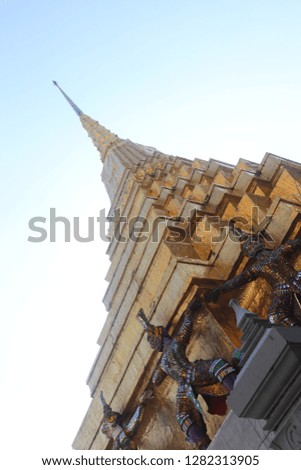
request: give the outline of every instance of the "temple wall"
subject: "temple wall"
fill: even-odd
[[[241,230],[266,230],[272,238],[271,247],[280,245],[284,240],[298,236],[301,230],[300,165],[268,153],[259,165],[241,159],[235,167],[213,160],[205,161],[196,159],[192,162],[178,157],[160,158],[160,153],[152,151],[152,156],[144,155],[144,159],[136,173],[131,176],[131,184],[125,179],[114,202],[116,210],[121,199],[121,215],[126,215],[128,221],[122,225],[121,234],[127,237],[124,243],[113,238],[108,249],[111,265],[107,277],[109,284],[104,301],[109,314],[98,340],[99,352],[90,372],[88,382],[91,394],[91,402],[73,444],[74,449],[108,449],[113,444],[99,431],[103,416],[99,395],[102,389],[107,401],[114,410],[126,412],[131,416],[143,392],[150,384],[151,376],[161,355],[151,349],[136,318],[137,311],[142,307],[153,324],[166,325],[171,333],[178,327],[187,304],[198,288],[205,292],[242,271],[248,260],[241,255],[240,243],[229,238],[228,222],[231,217],[244,217],[245,223]],[[269,288],[261,281],[256,281],[246,287],[221,296],[217,304],[209,304],[201,308],[188,353],[190,359],[220,357],[230,358],[233,347],[239,346],[241,333],[236,326],[234,313],[227,305],[231,297],[239,298],[244,307],[264,317],[269,299]],[[176,385],[168,378],[155,391],[155,396],[149,403],[135,439],[141,449],[192,449],[179,428],[175,418],[175,405]],[[147,235],[146,240],[138,243],[128,239],[130,220],[137,216],[143,216],[152,228],[149,233],[144,232],[145,226],[141,227],[140,235]],[[165,217],[184,217],[178,226],[190,233],[185,240],[179,241],[170,223],[155,223]],[[206,414],[209,436],[213,438],[223,422],[223,418]],[[227,421],[236,420],[230,412]],[[156,240],[151,239],[156,230]],[[242,420],[240,429],[245,428]]]

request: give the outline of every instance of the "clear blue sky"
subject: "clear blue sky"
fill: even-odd
[[[235,163],[241,157],[259,162],[267,151],[301,162],[300,118],[301,108],[301,3],[293,0],[138,0],[42,0],[0,0],[1,122],[1,311],[1,422],[8,449],[22,437],[23,447],[38,455],[46,448],[49,455],[57,449],[69,449],[89,403],[89,392],[85,380],[97,351],[96,341],[106,314],[101,299],[106,287],[104,276],[108,265],[105,243],[64,243],[62,236],[57,243],[28,243],[28,220],[35,216],[49,217],[49,207],[55,207],[58,214],[71,218],[80,215],[84,233],[87,216],[98,216],[98,210],[109,205],[99,177],[101,165],[97,154],[76,116],[52,84],[55,79],[85,112],[122,137],[188,158],[215,158]]]

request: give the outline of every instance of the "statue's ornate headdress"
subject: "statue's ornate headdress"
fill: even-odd
[[[243,254],[251,258],[255,257],[258,252],[264,249],[265,249],[265,247],[264,243],[260,240],[260,235],[255,238],[251,236],[243,243],[242,250]]]
[[[255,257],[258,252],[266,248],[263,242],[267,237],[268,241],[270,238],[267,233],[268,232],[263,231],[247,233],[242,230],[234,225],[234,223],[229,223],[229,229],[238,240],[238,241],[243,242],[242,249],[242,253],[247,256],[251,258]]]
[[[147,333],[147,339],[150,344],[152,348],[158,351],[163,351],[163,337],[170,337],[165,327],[161,326],[155,326],[151,324],[144,313],[143,309],[140,309],[136,317],[141,324],[144,329]]]
[[[114,412],[111,407],[107,404],[104,398],[103,392],[101,390],[100,394],[100,398],[103,408],[104,418],[106,422],[113,425],[120,424],[121,424],[121,414],[117,412]]]

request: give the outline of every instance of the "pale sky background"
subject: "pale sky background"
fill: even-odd
[[[89,391],[85,381],[98,350],[96,342],[106,315],[102,300],[106,287],[104,279],[108,266],[106,244],[97,238],[91,243],[66,242],[58,229],[58,242],[29,243],[28,220],[35,216],[49,217],[49,209],[54,206],[58,214],[72,219],[80,216],[82,236],[87,232],[87,217],[97,217],[99,210],[110,207],[100,179],[101,165],[97,152],[71,108],[51,83],[54,78],[83,111],[122,137],[191,159],[212,157],[235,164],[240,157],[259,162],[267,151],[301,162],[300,120],[301,116],[301,2],[297,0],[103,0],[0,0],[1,126],[1,312],[0,405],[1,447],[22,456],[25,451],[35,457],[35,463],[24,462],[23,468],[39,468],[39,457],[58,455],[58,449],[68,452],[90,402]]]

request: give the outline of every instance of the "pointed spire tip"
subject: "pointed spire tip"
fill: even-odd
[[[71,100],[67,94],[63,91],[55,80],[53,80],[53,83],[60,91],[71,106],[75,112],[78,116],[82,115],[83,113],[79,107]]]

